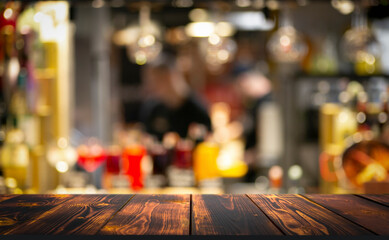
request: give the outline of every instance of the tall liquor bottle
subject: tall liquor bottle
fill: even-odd
[[[3,170],[4,176],[6,178],[6,182],[10,185],[8,187],[14,188],[16,187],[22,190],[26,188],[26,184],[27,172],[29,161],[29,153],[27,145],[24,142],[24,137],[23,133],[20,129],[14,128],[7,132],[7,136],[1,152],[1,162]]]
[[[27,74],[26,70],[22,68],[18,76],[17,83],[11,97],[9,109],[9,113],[7,117],[7,128],[6,139],[1,154],[1,160],[2,166],[6,180],[16,187],[23,190],[27,187],[26,184],[27,173],[29,164],[29,151],[28,147],[25,143],[25,134],[21,127],[23,123],[27,110],[26,94],[25,89]],[[17,183],[12,184],[13,180]]]

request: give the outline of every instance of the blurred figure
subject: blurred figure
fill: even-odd
[[[249,149],[255,146],[257,141],[256,136],[256,129],[258,121],[258,110],[263,103],[273,101],[272,92],[272,88],[270,80],[269,80],[259,72],[255,71],[249,71],[243,73],[238,76],[237,81],[238,88],[242,96],[243,100],[243,104],[246,111],[243,121],[245,127],[244,131],[246,138],[246,148]]]
[[[272,92],[272,88],[270,80],[257,71],[246,71],[240,74],[239,74],[236,81],[237,87],[241,95],[243,104],[245,111],[241,120],[242,124],[244,127],[244,134],[246,141],[245,161],[249,166],[249,170],[246,176],[246,181],[251,182],[255,180],[256,174],[255,170],[256,166],[257,148],[259,139],[257,139],[258,137],[260,115],[259,111],[264,104],[273,101]]]
[[[145,66],[143,78],[145,89],[149,96],[144,102],[140,111],[140,119],[145,126],[147,132],[156,136],[161,140],[164,134],[168,132],[177,132],[181,137],[186,138],[188,131],[188,127],[193,123],[203,124],[209,131],[211,126],[209,116],[207,110],[200,100],[187,84],[181,71],[177,68],[176,59],[172,56],[168,54],[161,54],[160,58]]]

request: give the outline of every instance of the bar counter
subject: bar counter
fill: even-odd
[[[389,195],[317,195],[313,194],[301,195],[286,194],[282,195],[251,194],[245,195],[193,195],[189,194],[175,195],[128,194],[116,195],[51,195],[0,195],[0,235],[27,235],[31,234],[48,235],[269,235],[322,235],[389,235]]]

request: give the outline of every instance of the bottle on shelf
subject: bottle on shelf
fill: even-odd
[[[377,116],[377,118],[379,126],[380,137],[383,142],[387,144],[389,144],[389,116],[388,101],[388,97],[389,97],[387,92],[383,92],[380,99],[381,99],[381,109]]]
[[[28,146],[25,144],[23,131],[17,128],[16,127],[16,119],[14,119],[14,123],[12,128],[7,131],[6,139],[1,152],[1,163],[5,180],[6,185],[9,189],[13,189],[12,193],[20,193],[27,188],[26,187],[27,172],[29,164],[29,153]]]
[[[356,120],[358,125],[357,127],[357,131],[363,133],[367,132],[371,130],[371,127],[368,120],[367,115],[367,103],[368,97],[366,92],[362,91],[363,92],[358,93],[357,98],[358,99],[356,109]]]

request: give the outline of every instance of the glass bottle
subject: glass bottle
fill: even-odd
[[[26,185],[27,172],[29,163],[29,151],[27,146],[24,142],[24,134],[20,129],[14,128],[8,131],[7,133],[5,142],[1,152],[1,163],[6,181],[7,182],[14,186],[7,186],[7,187],[19,189],[25,189]],[[16,126],[16,119],[14,124]]]
[[[363,132],[371,130],[371,129],[367,120],[367,98],[368,100],[367,93],[365,92],[360,92],[358,95],[358,101],[356,107],[356,112],[357,112],[356,116],[357,124],[358,124],[357,131],[359,132]]]

